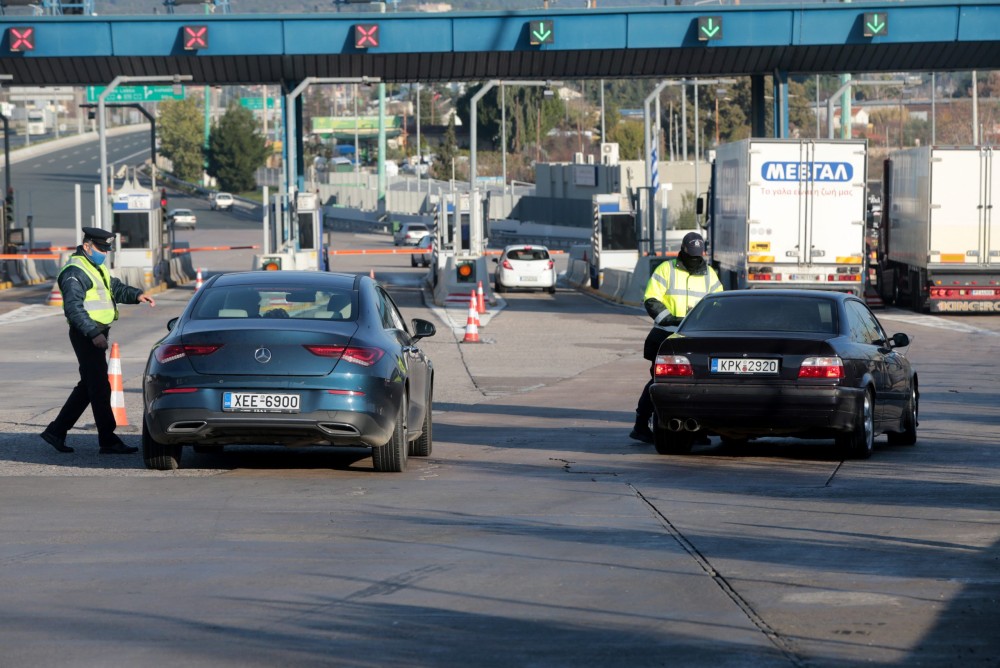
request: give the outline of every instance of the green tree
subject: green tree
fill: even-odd
[[[458,157],[458,149],[457,138],[455,129],[454,116],[452,117],[449,124],[442,141],[437,148],[435,159],[433,167],[435,176],[439,179],[450,179],[452,172],[452,161]]]
[[[194,99],[187,98],[183,100],[161,102],[159,106],[159,119],[157,125],[160,141],[160,153],[173,163],[173,175],[184,181],[199,182],[202,174],[204,157],[202,148],[203,128],[202,112]]]
[[[229,107],[217,123],[213,125],[210,136],[208,156],[208,173],[217,179],[222,189],[234,192],[246,192],[256,188],[254,172],[264,164],[267,156],[265,140],[251,111],[234,102]]]
[[[615,142],[619,144],[619,155],[621,160],[644,160],[644,124],[638,121],[625,120],[607,128],[609,142]]]

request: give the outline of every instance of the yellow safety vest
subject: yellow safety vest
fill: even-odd
[[[84,271],[91,278],[92,286],[86,293],[84,300],[84,307],[91,319],[95,322],[102,325],[111,325],[118,317],[117,308],[112,298],[110,288],[110,274],[104,265],[95,267],[87,258],[74,254],[60,271],[60,275],[68,267],[75,266]]]
[[[675,258],[661,263],[656,269],[647,284],[644,300],[655,299],[661,302],[673,316],[682,317],[708,293],[721,292],[723,288],[714,270],[709,266],[704,274],[690,274]]]

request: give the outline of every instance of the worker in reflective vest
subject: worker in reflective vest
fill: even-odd
[[[653,383],[654,361],[660,344],[671,332],[664,328],[676,326],[696,303],[707,294],[722,291],[722,286],[717,275],[704,259],[705,242],[700,234],[691,231],[683,239],[677,259],[664,261],[657,267],[648,281],[644,297],[644,307],[655,323],[644,343],[644,358],[650,361],[650,379],[645,386],[637,403],[635,424],[629,435],[632,439],[647,443],[653,443],[654,437],[649,423],[653,415],[654,407],[649,391]]]
[[[109,252],[114,234],[99,228],[83,227],[84,240],[61,270],[57,280],[63,296],[64,312],[69,323],[69,337],[79,364],[80,379],[57,416],[40,436],[59,452],[70,453],[74,450],[65,443],[67,432],[75,425],[87,406],[91,406],[98,432],[99,452],[103,454],[128,454],[137,452],[138,448],[126,445],[115,433],[116,424],[111,403],[111,392],[106,355],[110,326],[118,317],[117,303],[156,305],[154,300],[143,293],[142,289],[129,286],[111,275],[104,263]]]

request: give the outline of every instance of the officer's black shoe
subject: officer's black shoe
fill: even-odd
[[[99,454],[132,454],[138,452],[138,447],[128,446],[116,437],[115,442],[108,445],[101,446],[99,450]]]
[[[644,443],[651,444],[654,442],[654,438],[653,433],[648,426],[642,425],[636,425],[631,431],[629,435],[630,438]]]
[[[65,444],[65,440],[58,437],[46,430],[40,434],[41,438],[53,447],[56,451],[63,453],[73,453],[74,449]]]

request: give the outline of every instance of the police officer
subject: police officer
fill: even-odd
[[[99,452],[103,454],[128,454],[136,452],[138,448],[126,445],[114,432],[116,423],[111,405],[111,392],[106,355],[110,325],[118,318],[117,303],[139,304],[143,302],[152,307],[156,303],[140,289],[129,286],[111,276],[105,262],[115,234],[98,228],[83,227],[84,240],[59,273],[58,284],[63,296],[64,312],[69,323],[69,338],[79,363],[80,380],[73,390],[56,418],[42,432],[41,437],[59,452],[68,453],[75,451],[64,442],[67,434],[90,404],[98,431]]]
[[[710,293],[722,291],[722,286],[717,275],[704,259],[705,240],[699,233],[691,232],[684,237],[676,259],[662,262],[653,273],[648,282],[644,296],[644,305],[654,324],[644,343],[644,358],[651,361],[650,379],[645,386],[638,401],[635,424],[629,436],[633,439],[647,443],[653,443],[653,433],[648,424],[655,409],[649,391],[653,382],[654,362],[660,343],[671,333],[663,328],[678,324],[688,312],[701,298]]]

